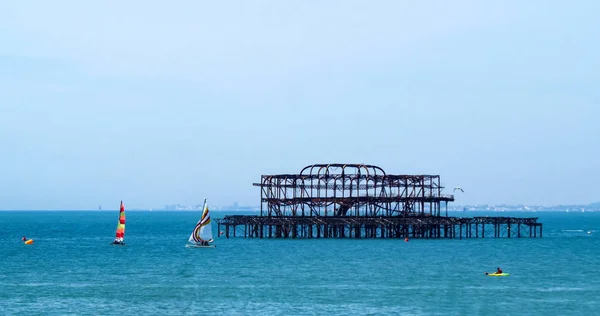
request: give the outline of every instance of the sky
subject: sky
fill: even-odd
[[[599,201],[600,113],[600,26],[598,1],[319,1],[100,1],[0,1],[0,209],[73,209],[118,208],[121,199],[129,208],[158,208],[168,204],[199,205],[206,196],[212,205],[259,205],[261,191],[252,185],[264,174],[299,173],[304,166],[317,163],[362,163],[380,166],[389,174],[439,174],[448,194],[458,185],[464,189],[454,204],[582,204]]]

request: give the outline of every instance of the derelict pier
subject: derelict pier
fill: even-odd
[[[254,183],[261,189],[261,204],[260,215],[232,215],[217,220],[219,235],[225,237],[268,238],[485,238],[542,237],[542,224],[537,222],[537,218],[495,217],[450,217],[447,213],[447,203],[454,201],[454,195],[444,194],[439,175],[388,175],[378,166],[357,164],[315,164],[303,168],[299,174],[262,175],[260,183]]]

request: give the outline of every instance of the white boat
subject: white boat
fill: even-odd
[[[200,219],[197,223],[188,240],[189,242],[185,247],[192,248],[213,248],[217,246],[211,244],[213,241],[211,220],[208,208],[205,197],[202,215]]]

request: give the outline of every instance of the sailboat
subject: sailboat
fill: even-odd
[[[125,211],[123,202],[121,200],[120,207],[118,225],[117,224],[116,235],[114,241],[111,243],[114,245],[125,245],[124,241],[125,225]]]
[[[204,202],[203,211],[202,215],[200,219],[197,223],[189,238],[189,242],[185,247],[192,248],[213,248],[217,246],[209,244],[213,242],[211,221],[207,204],[205,197]]]

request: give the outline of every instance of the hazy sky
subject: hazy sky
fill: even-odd
[[[260,191],[251,185],[263,174],[298,173],[305,165],[316,163],[365,163],[378,165],[391,174],[440,174],[449,194],[454,186],[462,186],[466,192],[457,196],[456,204],[490,203],[535,204],[587,203],[600,200],[600,122],[600,1],[175,1],[0,1],[0,209],[72,209],[117,208],[121,198],[129,208],[152,208],[174,203],[197,204],[206,196],[213,205],[234,203],[259,205]]]

